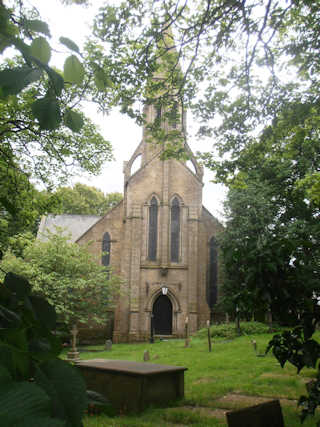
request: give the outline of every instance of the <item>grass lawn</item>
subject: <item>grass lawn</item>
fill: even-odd
[[[305,368],[298,376],[295,368],[288,364],[283,370],[271,353],[264,357],[257,357],[249,339],[256,339],[258,352],[263,353],[272,335],[264,334],[260,335],[239,337],[230,341],[219,339],[213,340],[213,350],[209,354],[206,339],[200,338],[192,338],[190,347],[185,349],[183,340],[173,340],[158,342],[151,344],[147,343],[133,344],[113,344],[111,352],[81,352],[81,359],[99,358],[143,361],[144,350],[149,350],[151,358],[150,363],[154,363],[185,366],[189,369],[185,373],[185,398],[181,401],[172,403],[171,408],[152,408],[139,415],[110,417],[103,415],[86,417],[84,421],[85,427],[112,426],[116,427],[125,426],[182,426],[186,425],[199,426],[226,426],[225,415],[226,410],[250,406],[266,399],[280,398],[286,426],[291,427],[300,426],[299,413],[297,406],[297,400],[301,394],[305,394],[305,384],[315,376],[315,370]],[[304,422],[303,427],[310,427],[316,424],[315,419],[309,418]],[[102,347],[89,347],[96,350]]]

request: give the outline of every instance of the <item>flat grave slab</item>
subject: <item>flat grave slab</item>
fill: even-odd
[[[226,413],[228,427],[284,427],[284,422],[281,407],[279,400],[274,400],[266,402],[260,404]]]
[[[105,396],[112,404],[117,411],[122,413],[129,412],[140,412],[150,405],[158,405],[162,406],[167,403],[184,397],[184,372],[187,368],[179,366],[165,365],[118,360],[104,359],[93,359],[78,362],[77,365],[85,379],[88,389],[98,392]]]

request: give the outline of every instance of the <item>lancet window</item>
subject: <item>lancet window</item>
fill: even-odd
[[[155,261],[157,257],[157,245],[158,223],[158,203],[157,198],[153,196],[150,203],[149,210],[149,220],[148,243],[148,259],[152,261]]]
[[[174,262],[179,262],[180,244],[180,205],[179,201],[177,197],[176,197],[172,200],[171,207],[171,230],[170,228],[171,234],[171,240],[170,238],[171,244],[171,252],[170,250],[171,257],[171,261]]]
[[[102,243],[102,265],[106,266],[106,267],[110,265],[110,260],[111,244],[111,240],[110,235],[107,231],[105,234],[104,232]]]

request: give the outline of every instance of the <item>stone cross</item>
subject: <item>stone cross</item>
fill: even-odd
[[[71,351],[67,353],[67,357],[69,361],[71,361],[76,362],[80,360],[79,355],[79,353],[76,346],[77,340],[78,330],[76,324],[74,324],[71,330],[72,340],[71,342],[72,346]]]

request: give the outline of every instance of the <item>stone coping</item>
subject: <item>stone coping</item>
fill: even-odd
[[[162,373],[177,372],[185,372],[188,368],[180,366],[164,365],[159,364],[143,363],[138,362],[121,360],[103,359],[91,359],[89,360],[84,360],[77,362],[77,366],[90,368],[98,370],[109,371],[129,374],[134,375],[154,375]]]

